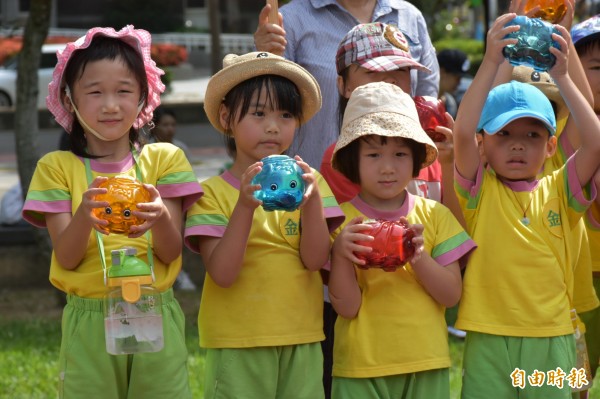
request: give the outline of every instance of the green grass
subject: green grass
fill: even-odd
[[[45,312],[39,309],[34,315],[24,314],[21,310],[16,317],[4,311],[6,308],[0,300],[0,399],[44,399],[56,397],[59,349],[61,336],[60,329],[60,312]],[[186,315],[186,342],[189,353],[188,361],[189,379],[194,398],[202,398],[204,367],[204,352],[198,345],[197,313],[198,307],[198,293],[178,292],[177,296]],[[460,398],[463,341],[450,337],[450,347],[453,363],[450,374],[451,399]],[[600,377],[597,377],[588,399],[600,399]],[[46,297],[38,292],[33,299]]]

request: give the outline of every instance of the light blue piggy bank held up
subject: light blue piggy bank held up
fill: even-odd
[[[263,167],[260,173],[253,178],[252,184],[260,184],[261,188],[254,192],[254,196],[263,203],[264,210],[269,211],[279,210],[288,211],[293,211],[297,209],[301,202],[306,188],[304,180],[302,178],[303,172],[294,159],[284,155],[272,155],[262,159]]]

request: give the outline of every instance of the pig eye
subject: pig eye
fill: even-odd
[[[125,216],[127,218],[131,216],[131,210],[127,209],[126,208],[123,212],[123,216]]]
[[[296,188],[297,186],[297,182],[294,180],[293,179],[290,183],[290,188]]]
[[[270,186],[270,188],[273,192],[274,191],[278,189],[278,185],[276,183],[272,183]]]
[[[105,213],[108,215],[111,215],[112,214],[112,210],[111,207],[106,207],[105,209]]]

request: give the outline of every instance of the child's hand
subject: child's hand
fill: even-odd
[[[254,192],[261,189],[260,184],[251,184],[253,178],[260,173],[262,169],[263,163],[259,161],[249,166],[246,170],[242,175],[240,181],[240,190],[238,200],[238,204],[242,206],[253,210],[262,205],[262,201],[259,200],[254,197]]]
[[[128,237],[131,238],[137,238],[144,234],[147,230],[151,229],[156,222],[163,216],[168,216],[168,211],[157,189],[153,185],[143,183],[144,186],[150,194],[150,202],[136,204],[137,210],[132,211],[132,215],[144,220],[144,222],[140,225],[134,225],[130,227]]]
[[[555,48],[554,46],[550,46],[550,51],[556,58],[556,62],[552,68],[548,71],[552,78],[557,82],[562,77],[568,74],[568,68],[569,44],[571,41],[571,37],[568,31],[561,25],[553,25],[561,34],[552,33],[552,38],[560,45],[560,49]]]
[[[399,221],[405,224],[413,231],[414,235],[413,239],[411,241],[415,249],[414,253],[411,259],[408,260],[411,265],[414,265],[420,259],[424,249],[424,240],[423,236],[424,226],[421,224],[410,224],[406,218],[407,217],[400,217]]]
[[[271,7],[268,3],[262,9],[259,15],[259,20],[257,29],[254,34],[254,40],[255,46],[258,51],[266,51],[281,56],[283,56],[287,42],[285,38],[286,34],[285,30],[283,28],[283,17],[279,12],[279,25],[275,24],[269,23],[269,15]]]
[[[519,25],[513,25],[506,27],[504,26],[516,17],[516,13],[508,13],[498,17],[492,25],[488,32],[486,40],[486,51],[483,57],[496,65],[500,65],[505,59],[503,52],[503,48],[508,45],[517,43],[517,39],[504,38],[505,36],[520,29]]]
[[[305,192],[299,208],[302,208],[311,197],[313,195],[319,195],[318,187],[319,186],[315,184],[316,180],[315,176],[312,170],[308,164],[302,160],[300,156],[296,155],[294,158],[299,166],[303,172],[302,178],[305,183]]]
[[[575,0],[566,0],[564,1],[566,8],[566,12],[562,20],[557,23],[561,25],[561,26],[565,27],[566,30],[570,32],[573,23],[575,11]]]
[[[80,207],[85,215],[89,216],[90,223],[94,229],[103,234],[108,235],[109,233],[107,227],[109,223],[107,220],[97,218],[93,212],[93,208],[105,208],[111,205],[106,201],[95,201],[94,197],[98,195],[107,193],[107,188],[98,188],[101,184],[108,180],[108,178],[104,176],[98,176],[93,181],[88,188],[82,195],[82,200]]]
[[[362,224],[363,218],[361,217],[356,217],[349,222],[342,230],[335,240],[332,249],[335,254],[348,260],[354,264],[363,265],[367,262],[356,257],[354,252],[363,252],[367,253],[372,251],[371,247],[364,246],[356,244],[356,242],[362,242],[373,241],[374,237],[363,232],[373,229],[371,224]]]
[[[436,141],[435,144],[438,150],[438,161],[442,164],[454,163],[454,156],[453,137],[452,130],[454,125],[454,121],[451,115],[446,111],[445,116],[448,126],[448,127],[439,125],[435,128],[435,132],[439,133],[444,135],[445,139],[444,141]]]

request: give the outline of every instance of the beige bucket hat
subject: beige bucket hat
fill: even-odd
[[[368,135],[376,135],[388,137],[399,137],[413,140],[426,145],[426,158],[421,168],[427,167],[434,162],[437,157],[438,151],[434,143],[422,128],[419,119],[415,104],[412,98],[395,85],[383,82],[377,82],[360,86],[353,91],[349,100],[344,114],[340,136],[336,144],[332,158],[334,163],[338,151],[360,137]]]
[[[521,82],[531,84],[541,90],[546,96],[550,100],[556,105],[556,118],[557,122],[568,116],[569,110],[558,88],[549,73],[536,71],[532,68],[525,66],[517,66],[513,68],[512,79]]]
[[[299,65],[282,57],[266,52],[253,52],[242,55],[229,54],[223,58],[223,69],[216,73],[209,81],[205,94],[204,109],[211,124],[221,133],[225,133],[225,129],[221,124],[219,118],[220,107],[227,93],[237,85],[246,80],[262,75],[275,75],[285,77],[295,84],[301,96],[303,117],[299,124],[303,124],[321,109],[322,100],[320,88],[315,78],[305,69]]]

